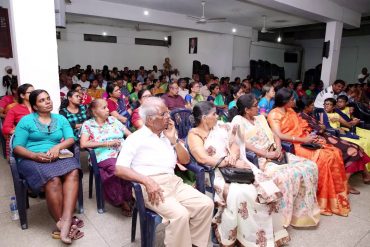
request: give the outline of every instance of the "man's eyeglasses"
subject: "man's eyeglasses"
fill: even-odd
[[[170,116],[170,112],[168,111],[164,111],[166,112],[156,114],[161,117],[167,117],[165,116],[169,117]]]

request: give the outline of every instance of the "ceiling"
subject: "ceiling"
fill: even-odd
[[[340,5],[358,12],[362,13],[362,16],[369,16],[370,14],[370,0],[329,0],[336,3]]]
[[[302,18],[289,14],[253,4],[245,0],[206,0],[205,14],[207,18],[223,17],[227,18],[227,22],[240,25],[249,26],[257,29],[261,29],[263,25],[263,16],[266,16],[266,29],[276,29],[299,26],[319,23],[316,21]],[[103,0],[101,1],[138,6],[148,10],[152,9],[186,15],[201,16],[202,12],[201,4],[201,0]],[[137,29],[138,22],[82,15],[68,13],[66,17],[67,23],[84,23],[109,26]],[[370,16],[370,0],[328,0],[358,12],[361,12],[363,16]],[[139,29],[143,31],[148,30],[170,32],[183,29],[147,23],[139,23]]]
[[[263,20],[262,16],[266,15],[266,28],[278,28],[302,25],[317,23],[314,21],[301,18],[249,3],[244,0],[206,0],[205,16],[208,18],[223,17],[227,18],[227,22],[251,27],[259,29],[263,27]],[[177,13],[186,15],[201,16],[202,12],[201,4],[201,0],[104,0],[102,1],[117,3],[132,5],[150,9],[154,9],[164,11]]]
[[[140,23],[140,24],[137,22],[124,20],[109,18],[94,16],[89,16],[77,14],[66,13],[66,22],[69,24],[90,24],[108,26],[124,28],[128,28],[133,30],[137,30],[139,24],[139,30],[144,31],[153,31],[170,32],[175,31],[180,29],[181,28],[176,28],[165,26],[149,24]]]

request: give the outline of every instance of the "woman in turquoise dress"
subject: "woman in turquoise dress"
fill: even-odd
[[[62,115],[50,113],[53,109],[53,103],[48,93],[44,90],[34,90],[29,97],[30,104],[34,112],[23,117],[17,125],[15,130],[13,143],[12,145],[14,154],[18,160],[17,165],[20,175],[24,177],[29,187],[32,191],[37,193],[43,188],[45,191],[46,200],[49,212],[55,221],[59,236],[63,243],[70,244],[72,240],[82,237],[83,233],[77,230],[76,225],[72,224],[72,217],[76,204],[79,186],[79,177],[81,168],[79,162],[75,157],[65,158],[59,158],[64,150],[70,148],[74,143],[74,133],[68,121]]]

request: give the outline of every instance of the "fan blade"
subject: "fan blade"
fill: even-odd
[[[204,20],[199,20],[195,22],[197,23],[195,24],[205,24],[208,22]]]
[[[188,18],[196,20],[202,19],[200,17],[187,15]]]
[[[221,22],[226,21],[226,18],[208,18],[205,20],[210,21],[216,21]]]

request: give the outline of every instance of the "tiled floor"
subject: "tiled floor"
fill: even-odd
[[[331,216],[327,217],[322,216],[319,226],[313,229],[295,229],[290,227],[288,230],[291,235],[292,240],[288,245],[294,247],[366,247],[370,247],[370,186],[364,185],[361,181],[361,177],[358,175],[353,178],[353,184],[361,191],[361,195],[357,196],[351,196],[351,203],[352,211],[348,217]],[[19,221],[12,221],[10,218],[9,208],[10,196],[14,194],[13,184],[9,167],[5,160],[0,157],[0,247],[17,246],[33,246],[38,247],[43,246],[47,247],[52,246],[64,246],[59,240],[55,240],[51,238],[50,234],[53,228],[54,223],[48,213],[45,200],[35,199],[30,200],[30,208],[28,212],[29,229],[25,230],[20,229]],[[85,222],[85,226],[82,230],[86,233],[84,238],[73,242],[73,246],[140,246],[140,238],[139,225],[137,228],[137,240],[133,243],[130,242],[131,229],[131,218],[127,218],[121,215],[119,209],[106,204],[107,212],[103,214],[98,214],[96,210],[95,196],[91,199],[88,198],[88,185],[87,166],[83,165],[85,173],[84,180],[84,214],[79,215]],[[164,231],[163,226],[158,228],[157,239],[157,246],[163,246]],[[86,158],[81,161],[85,164]]]

